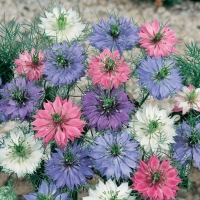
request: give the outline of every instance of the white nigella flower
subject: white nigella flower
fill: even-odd
[[[8,173],[12,172],[16,173],[18,177],[22,177],[26,175],[27,173],[29,174],[33,173],[39,164],[43,155],[43,151],[42,142],[35,139],[34,138],[34,134],[32,133],[24,134],[19,128],[18,131],[11,131],[10,133],[10,137],[6,138],[5,137],[2,146],[1,144],[0,153],[0,166],[2,166],[4,171]]]
[[[177,112],[182,111],[182,113],[183,115],[187,113],[191,109],[193,109],[199,112],[200,112],[200,88],[195,89],[195,87],[194,86],[190,84],[188,87],[184,86],[180,92],[175,95],[175,99],[177,102],[174,107],[173,111]]]
[[[128,186],[128,182],[122,183],[118,188],[115,182],[110,179],[105,184],[101,181],[99,179],[99,183],[96,187],[96,190],[89,189],[89,196],[85,197],[83,197],[83,200],[134,200],[135,198],[136,197],[130,196],[130,192],[133,190]]]
[[[63,8],[60,8],[54,7],[52,13],[46,11],[45,13],[46,17],[43,18],[43,17],[40,18],[41,22],[39,25],[40,28],[44,29],[44,30],[46,34],[47,35],[54,38],[55,41],[60,43],[67,40],[70,41],[75,38],[80,36],[80,35],[85,28],[85,24],[82,24],[80,20],[81,20],[81,18],[77,16],[77,13],[71,9],[67,11]]]
[[[159,109],[158,106],[153,106],[149,104],[145,106],[136,112],[134,119],[129,123],[129,127],[130,125],[129,131],[133,133],[131,130],[131,126],[134,130],[135,136],[135,138],[140,144],[144,149],[147,153],[151,151],[155,152],[158,150],[169,150],[169,148],[168,144],[173,143],[175,142],[173,138],[176,134],[174,126],[174,121],[173,119],[168,117],[167,112],[165,109]]]

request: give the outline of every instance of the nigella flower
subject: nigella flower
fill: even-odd
[[[156,58],[154,57],[147,57],[147,59],[142,61],[138,69],[137,68],[137,72],[139,75],[139,81],[138,81],[142,86],[146,86],[149,90],[151,95],[159,100],[166,98],[174,93],[176,93],[180,91],[182,87],[182,78],[179,74],[179,68],[175,68],[175,63],[173,59],[165,59],[161,57]]]
[[[102,51],[106,48],[106,47],[110,49],[110,51],[119,50],[121,56],[123,52],[123,51],[132,49],[139,39],[138,33],[139,27],[131,25],[131,20],[128,21],[125,17],[117,18],[116,17],[111,15],[108,21],[106,21],[103,19],[97,24],[93,26],[93,31],[89,37],[88,39],[90,40],[91,45]]]
[[[175,138],[175,144],[173,144],[174,158],[175,159],[178,161],[180,161],[181,165],[185,165],[190,161],[194,160],[195,163],[198,169],[200,170],[200,123],[197,123],[195,127],[193,128],[184,121],[183,120],[182,126],[176,130],[177,134],[178,134]]]
[[[138,110],[135,115],[132,121],[128,126],[133,127],[135,135],[135,139],[140,143],[140,145],[145,148],[143,149],[147,152],[153,151],[154,152],[161,149],[165,150],[169,150],[169,146],[167,146],[171,143],[174,143],[174,138],[172,137],[176,136],[176,133],[174,127],[174,120],[168,117],[167,111],[164,109],[159,109],[159,107],[150,105],[147,105],[143,107],[144,108]]]
[[[177,112],[182,111],[182,113],[183,115],[187,113],[191,109],[193,109],[199,112],[200,112],[200,88],[196,88],[192,85],[190,84],[188,87],[184,86],[180,92],[175,95],[175,98],[174,98],[177,102],[174,107],[173,111]]]
[[[42,72],[44,71],[44,67],[43,63],[45,60],[45,53],[41,51],[39,51],[37,52],[33,47],[32,50],[30,54],[29,54],[27,50],[24,51],[24,53],[19,55],[19,59],[15,59],[15,61],[14,61],[17,66],[14,70],[15,71],[19,74],[22,75],[26,74],[27,80],[33,81],[36,80],[36,81],[42,77]]]
[[[43,94],[42,92],[42,88],[37,86],[32,82],[28,81],[21,77],[19,77],[19,78],[10,83],[6,83],[2,89],[0,90],[3,97],[0,101],[1,110],[12,120],[13,119],[18,118],[22,120],[30,118],[37,107],[39,102],[41,99]]]
[[[161,28],[157,19],[156,18],[152,24],[148,23],[142,25],[138,34],[140,37],[139,43],[141,44],[141,48],[142,47],[146,50],[148,55],[158,57],[158,56],[167,57],[173,52],[177,52],[177,49],[173,46],[179,42],[180,41],[176,39],[175,35],[175,31],[174,31],[170,29],[166,26],[162,27]]]
[[[27,200],[48,200],[46,199],[51,200],[71,200],[68,197],[68,193],[63,193],[59,192],[59,191],[55,184],[53,183],[48,184],[44,181],[43,180],[39,188],[37,193],[32,193],[27,195],[23,195],[23,197]]]
[[[123,58],[120,57],[118,49],[112,53],[107,47],[105,50],[96,57],[92,58],[90,64],[89,62],[89,66],[88,75],[93,78],[93,82],[96,86],[98,84],[106,89],[109,89],[113,87],[118,88],[120,84],[127,82],[127,81],[130,77],[130,73],[131,71],[128,65],[128,63],[124,62]]]
[[[177,195],[177,191],[179,190],[178,185],[181,181],[181,180],[178,176],[178,172],[176,171],[176,167],[171,167],[170,165],[170,161],[166,160],[164,160],[160,162],[157,156],[153,156],[146,162],[140,160],[140,166],[137,172],[133,174],[133,179],[132,177],[133,183],[132,188],[140,193],[144,199],[159,200],[167,200],[174,199]]]
[[[76,189],[79,185],[86,184],[87,184],[86,179],[86,178],[90,178],[93,176],[93,172],[90,168],[91,164],[92,166],[91,160],[88,156],[88,150],[82,146],[84,145],[82,144],[77,144],[77,142],[74,142],[73,144],[66,146],[64,150],[63,151],[60,149],[56,149],[58,153],[52,153],[52,157],[51,158],[47,163],[45,172],[51,177],[51,179],[55,181],[56,185],[58,188],[66,186],[71,190],[73,190],[76,186]]]
[[[89,189],[89,196],[85,197],[83,197],[83,200],[120,200],[135,200],[135,196],[130,196],[131,190],[132,189],[128,186],[128,182],[124,182],[117,186],[116,182],[109,179],[105,184],[100,180],[99,179],[99,184],[97,185],[95,190]]]
[[[102,176],[106,176],[107,179],[111,178],[111,177],[116,179],[117,180],[122,179],[126,179],[130,178],[130,173],[132,173],[132,169],[134,169],[138,166],[137,161],[140,157],[140,153],[137,149],[138,143],[134,140],[132,140],[130,135],[125,131],[121,133],[112,133],[108,131],[102,136],[96,137],[94,140],[95,145],[91,145],[91,151],[90,155],[94,160],[94,167],[95,169],[100,171],[102,175]]]
[[[74,137],[80,138],[81,136],[81,132],[83,132],[83,127],[86,123],[84,121],[80,120],[81,113],[80,112],[80,108],[76,104],[72,104],[72,103],[71,99],[66,100],[62,100],[62,98],[58,96],[57,96],[54,102],[48,102],[43,104],[44,106],[44,110],[38,110],[37,114],[33,116],[36,120],[31,124],[35,126],[33,129],[38,131],[35,136],[36,138],[41,137],[43,138],[45,146],[49,141],[50,141],[55,139],[58,145],[62,147],[63,149],[67,144],[68,140],[74,141]]]
[[[81,23],[81,18],[77,16],[77,12],[70,9],[67,12],[64,8],[60,8],[56,7],[54,8],[53,8],[52,12],[49,12],[45,11],[45,17],[40,17],[41,23],[39,26],[40,28],[44,29],[45,33],[49,36],[56,41],[60,43],[67,40],[70,41],[80,36],[82,32],[85,28],[85,25]]]
[[[83,105],[83,113],[88,121],[88,125],[92,128],[96,128],[99,130],[97,131],[104,130],[112,129],[116,131],[122,130],[121,129],[123,125],[127,125],[130,120],[129,114],[132,114],[135,107],[128,99],[127,94],[125,93],[120,89],[112,89],[109,91],[102,89],[98,87],[94,87],[96,88],[92,88],[87,92],[85,94],[82,101]]]
[[[83,76],[84,76],[84,72],[85,66],[84,64],[86,57],[84,53],[83,47],[78,43],[74,43],[70,45],[69,45],[65,42],[62,44],[54,44],[52,48],[46,51],[46,60],[44,64],[45,65],[45,69],[44,73],[47,77],[46,76],[46,80],[48,80],[54,85],[58,86],[62,86],[65,84],[69,84],[73,83],[78,79]]]
[[[34,135],[33,132],[27,133],[29,134],[24,134],[19,128],[18,130],[12,131],[10,133],[10,137],[4,137],[4,141],[0,149],[0,166],[2,166],[4,171],[8,173],[12,172],[16,173],[18,177],[22,177],[26,175],[27,174],[32,174],[40,164],[43,154],[44,149],[42,147],[42,142],[34,139]]]

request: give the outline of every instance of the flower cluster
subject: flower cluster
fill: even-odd
[[[34,189],[32,193],[23,195],[25,199],[42,200],[77,200],[83,187],[87,190],[83,200],[168,200],[175,199],[180,188],[189,188],[189,172],[193,162],[200,171],[200,91],[199,84],[190,82],[193,71],[188,77],[183,72],[182,62],[177,63],[177,56],[173,54],[178,51],[175,46],[179,41],[175,36],[175,32],[165,25],[161,25],[156,18],[152,23],[147,23],[135,26],[128,18],[110,15],[108,20],[102,19],[89,30],[74,10],[66,10],[60,4],[45,9],[43,14],[34,26],[37,31],[30,36],[30,41],[22,47],[13,59],[12,80],[8,82],[0,81],[0,168],[3,173],[13,174],[31,181]],[[44,41],[46,45],[40,45],[38,41]],[[137,91],[137,95],[132,94],[133,90]],[[198,60],[195,56],[195,65]],[[31,29],[30,35],[35,31]]]

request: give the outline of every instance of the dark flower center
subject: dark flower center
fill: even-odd
[[[44,194],[37,194],[37,199],[35,200],[54,200],[56,198],[47,196]]]
[[[163,37],[163,36],[159,31],[152,40],[152,42],[157,43],[155,42],[159,42]]]
[[[57,56],[56,60],[58,68],[59,67],[69,67],[70,62],[63,56],[62,55],[58,55],[60,56]]]
[[[60,114],[56,113],[52,115],[52,118],[54,122],[58,123],[62,120],[62,116]]]
[[[114,71],[115,67],[115,61],[109,58],[106,60],[105,66],[105,70],[108,71]]]
[[[120,29],[118,25],[112,24],[111,27],[110,31],[111,35],[113,38],[117,38],[118,37],[120,33]]]
[[[169,68],[164,66],[164,67],[161,68],[157,73],[154,78],[157,82],[158,81],[165,79],[169,74],[170,76],[170,69]]]
[[[198,133],[193,133],[189,138],[189,144],[190,146],[194,146],[199,143],[199,137]]]
[[[161,174],[157,172],[156,172],[152,174],[152,184],[156,184],[161,178]]]
[[[25,92],[27,91],[16,91],[12,93],[12,100],[15,100],[16,102],[16,104],[20,105],[24,104],[22,105],[25,105],[25,102],[30,99],[29,98],[26,94],[25,96]]]
[[[67,20],[63,13],[61,14],[60,14],[57,20],[57,22],[59,30],[64,30],[67,24]]]
[[[73,164],[74,160],[74,155],[70,152],[71,153],[67,153],[64,158],[65,158],[65,161],[67,165],[69,165]]]
[[[109,109],[113,108],[115,100],[114,98],[104,98],[103,101],[103,108],[106,110],[111,110]]]
[[[188,98],[189,103],[193,103],[196,97],[196,93],[195,90],[192,90],[189,95]]]
[[[32,57],[32,63],[35,65],[37,65],[39,61],[39,58],[38,53],[34,52],[33,56]]]
[[[24,143],[19,143],[17,146],[15,143],[14,148],[14,153],[19,157],[24,157],[26,154],[26,149],[23,144]]]
[[[148,129],[149,133],[154,133],[157,129],[159,126],[159,122],[157,121],[152,120],[152,122],[151,120],[148,126]]]
[[[113,155],[116,156],[120,155],[121,151],[121,149],[119,145],[117,144],[114,145],[110,147],[112,148],[110,150]]]

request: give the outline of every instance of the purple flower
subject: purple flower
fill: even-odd
[[[52,49],[46,51],[46,60],[44,64],[45,65],[45,69],[44,73],[47,77],[45,79],[50,81],[53,85],[58,86],[62,86],[65,84],[69,84],[74,83],[74,82],[85,74],[84,71],[85,67],[84,63],[86,58],[83,48],[79,43],[74,43],[70,45],[69,45],[65,42],[62,44],[54,44],[52,48]]]
[[[94,87],[96,88],[91,88],[83,97],[83,113],[88,122],[88,125],[92,128],[96,128],[99,130],[97,131],[103,130],[107,130],[112,129],[116,131],[122,130],[121,129],[123,125],[128,125],[128,124],[130,120],[129,114],[132,114],[134,109],[135,109],[134,104],[133,104],[129,101],[126,93],[125,93],[120,89],[113,89],[109,91],[98,87]]]
[[[103,51],[106,47],[110,49],[110,51],[119,50],[121,56],[123,52],[123,51],[132,49],[139,39],[138,33],[139,27],[135,26],[131,26],[131,20],[128,21],[125,17],[122,17],[118,19],[114,16],[111,15],[108,21],[107,22],[103,19],[97,24],[93,26],[93,31],[89,37],[88,36],[88,40],[90,40],[91,45],[100,50]]]
[[[58,189],[55,184],[51,183],[48,186],[47,183],[44,181],[43,180],[39,188],[37,193],[32,193],[28,195],[24,195],[24,198],[27,200],[43,200],[47,199],[52,200],[70,200],[70,198],[68,198],[68,193],[62,193],[61,195]]]
[[[121,133],[112,133],[108,131],[102,136],[96,137],[94,141],[95,145],[91,146],[91,151],[90,155],[94,160],[94,167],[95,169],[100,171],[103,177],[104,175],[108,179],[111,177],[116,178],[116,180],[130,178],[130,174],[132,173],[132,169],[135,169],[138,165],[138,160],[141,154],[140,153],[137,149],[138,143],[134,140],[132,140],[130,135],[125,131]]]
[[[179,68],[174,68],[175,63],[173,59],[165,59],[161,57],[156,58],[154,57],[147,57],[147,59],[142,61],[138,69],[137,68],[137,72],[139,75],[139,80],[138,82],[143,86],[147,87],[149,90],[151,95],[159,100],[166,98],[170,95],[171,95],[180,91],[183,86],[182,83],[182,78],[179,74]]]
[[[175,138],[175,142],[176,142],[173,146],[174,155],[173,157],[178,161],[180,161],[181,165],[186,165],[188,162],[193,160],[195,163],[198,169],[200,170],[200,123],[199,123],[193,128],[191,127],[184,121],[183,120],[182,127],[177,129],[177,131],[176,131],[178,135]]]
[[[73,190],[75,186],[76,187],[77,187],[82,184],[87,184],[86,179],[86,178],[90,178],[93,176],[93,172],[90,168],[91,164],[92,166],[91,158],[88,157],[88,149],[84,148],[82,144],[77,144],[75,141],[73,144],[66,146],[64,150],[63,151],[60,149],[56,149],[58,153],[52,153],[52,158],[48,161],[45,172],[55,181],[56,181],[56,186],[60,188],[61,187],[67,186],[70,190]]]
[[[37,87],[33,82],[28,81],[21,77],[17,79],[10,83],[6,83],[2,89],[0,89],[1,95],[2,93],[2,98],[0,102],[1,111],[6,115],[12,120],[16,118],[18,118],[22,120],[26,119],[32,116],[33,112],[36,110],[37,106],[43,95],[42,89],[41,87]]]

